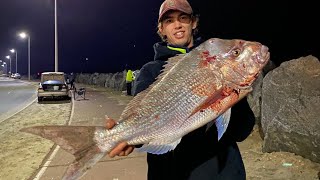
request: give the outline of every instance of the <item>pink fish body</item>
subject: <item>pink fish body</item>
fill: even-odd
[[[182,137],[188,133],[206,124],[215,123],[218,129],[219,140],[228,126],[230,114],[230,108],[242,98],[246,96],[252,89],[251,85],[268,61],[270,56],[267,47],[257,42],[241,40],[228,40],[213,38],[206,41],[187,54],[170,58],[163,71],[151,86],[134,97],[124,110],[116,126],[109,131],[105,127],[87,126],[40,126],[28,127],[21,130],[50,139],[75,156],[76,160],[69,166],[63,179],[77,179],[81,177],[120,142],[127,141],[129,145],[143,144],[139,151],[157,154],[162,154],[174,149],[179,143]]]

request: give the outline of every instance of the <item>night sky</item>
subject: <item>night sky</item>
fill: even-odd
[[[59,71],[69,72],[87,72],[112,73],[122,71],[127,63],[134,69],[139,69],[144,63],[153,60],[153,44],[161,39],[156,34],[158,13],[162,0],[58,0]],[[189,0],[195,12],[200,15],[199,35],[205,38],[215,37],[229,39],[242,39],[262,42],[269,47],[271,54],[271,60],[277,65],[285,61],[309,55],[313,55],[320,59],[319,38],[319,14],[315,4],[311,4],[311,0],[296,2],[285,0],[273,0],[269,1],[255,0]],[[11,54],[13,72],[15,68],[14,54],[9,53],[9,49],[14,48],[18,50],[18,72],[28,74],[27,41],[19,39],[17,35],[23,29],[31,35],[31,74],[46,71],[54,71],[54,0],[0,0],[0,59],[4,60],[6,55]]]

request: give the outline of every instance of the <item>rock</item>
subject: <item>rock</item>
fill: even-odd
[[[308,56],[281,63],[279,67],[268,73],[263,80],[262,92],[261,121],[262,128],[264,135],[263,151],[265,152],[282,151],[291,152],[302,156],[316,162],[320,162],[320,105],[320,63],[318,59],[313,56]]]

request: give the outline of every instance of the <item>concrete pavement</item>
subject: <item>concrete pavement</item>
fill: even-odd
[[[99,87],[92,87],[76,84],[76,88],[85,87],[86,91],[85,100],[80,96],[76,95],[76,100],[73,100],[73,107],[69,124],[74,125],[104,125],[105,121],[105,115],[107,115],[111,118],[118,119],[126,105],[133,97],[123,95],[119,92],[115,92]],[[102,159],[91,169],[87,173],[81,180],[146,180],[147,165],[146,164],[146,154],[134,152],[127,157],[122,157],[110,158],[106,156]],[[55,146],[44,161],[42,166],[40,168],[31,179],[50,180],[57,180],[61,178],[68,165],[74,160],[73,156],[57,146]]]

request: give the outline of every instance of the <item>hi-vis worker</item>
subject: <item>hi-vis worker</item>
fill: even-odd
[[[131,96],[132,94],[131,95],[132,82],[134,79],[133,73],[132,70],[128,69],[127,68],[126,80],[127,94],[127,95]]]

